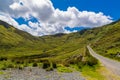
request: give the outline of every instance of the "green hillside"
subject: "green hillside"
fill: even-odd
[[[76,64],[80,67],[82,66],[80,65],[85,65],[87,64],[91,66],[95,64],[97,64],[97,62],[94,58],[90,56],[86,48],[87,45],[91,44],[91,45],[98,53],[111,58],[118,60],[120,60],[120,57],[116,56],[120,51],[120,28],[120,21],[115,22],[105,26],[91,29],[86,29],[76,33],[66,34],[60,34],[45,36],[40,37],[36,37],[31,35],[26,32],[19,30],[6,23],[2,21],[0,21],[0,62],[6,61],[6,64],[5,63],[3,64],[4,66],[9,63],[7,63],[7,62],[11,63],[9,65],[18,63],[20,64],[24,64],[24,66],[34,63],[53,63],[62,64],[66,66],[69,66],[69,64]]]
[[[29,34],[23,31],[17,29],[6,23],[1,21],[0,30],[0,60],[2,67],[13,64],[16,66],[16,62],[18,67],[18,63],[20,63],[24,64],[24,66],[35,63],[48,63],[52,62],[53,63],[62,64],[66,66],[67,66],[70,64],[84,64],[82,63],[93,65],[97,63],[98,62],[92,62],[93,59],[94,61],[94,57],[92,60],[88,59],[92,57],[90,55],[85,53],[86,51],[86,45],[88,44],[87,35],[86,38],[84,38],[81,33],[73,33],[68,35],[66,34],[59,34],[47,36],[40,37],[36,37],[32,36]],[[9,61],[9,65],[8,63]]]
[[[120,55],[119,57],[120,51],[120,20],[116,21],[118,22],[114,22],[108,25],[102,27],[96,30],[98,30],[98,33],[95,35],[98,36],[98,37],[94,43],[93,46],[94,49],[100,54],[107,57],[118,60],[120,61]]]

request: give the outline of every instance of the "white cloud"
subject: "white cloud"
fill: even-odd
[[[19,3],[14,3],[8,7],[12,8],[10,9],[17,10],[18,9],[19,11],[22,7],[23,6]]]
[[[20,25],[12,18],[8,15],[6,14],[0,13],[0,20],[4,21],[10,24],[11,25],[15,26],[14,27],[24,31],[26,31],[32,34],[33,35],[37,36],[38,35],[37,31],[35,31],[28,26],[24,24]]]
[[[7,14],[3,13],[0,13],[0,20],[4,21],[10,24],[11,25],[15,26],[15,27],[19,26],[17,22]]]
[[[13,25],[22,30],[24,30],[34,35],[40,35],[38,36],[45,35],[46,35],[58,33],[67,33],[71,32],[64,29],[67,25],[68,26],[72,28],[80,26],[85,27],[96,27],[104,25],[109,23],[112,22],[111,17],[109,16],[104,15],[102,12],[97,13],[93,12],[83,11],[79,11],[77,8],[73,7],[68,7],[67,11],[63,11],[54,8],[52,2],[49,0],[1,0],[0,3],[0,8],[0,12],[9,15],[10,20],[12,20],[13,24]],[[32,16],[38,19],[39,22],[34,23],[30,21],[29,21],[28,26],[25,24],[21,25],[17,25],[19,24],[12,18],[17,18],[22,17],[29,20],[30,19],[30,16]],[[0,16],[0,19],[5,20],[10,23],[7,19],[3,18],[2,17],[6,15],[1,15],[3,16]],[[2,4],[1,3],[5,3],[4,5]],[[22,6],[21,4],[22,2]]]

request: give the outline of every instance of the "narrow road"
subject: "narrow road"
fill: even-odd
[[[115,61],[108,58],[102,56],[98,54],[95,53],[97,52],[94,52],[92,48],[89,46],[87,46],[88,49],[91,55],[100,61],[104,66],[115,74],[119,76],[120,76],[120,62]]]

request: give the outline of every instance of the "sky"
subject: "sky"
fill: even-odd
[[[119,5],[120,1],[118,0],[0,0],[0,20],[2,20],[10,24],[19,29],[27,32],[35,36],[52,35],[52,34],[61,33],[67,33],[76,32],[82,29],[87,28],[92,28],[97,27],[108,24],[119,19],[120,17],[119,13],[120,15]]]
[[[120,3],[119,5],[120,1],[120,0],[52,0],[53,4],[56,8],[58,8],[62,10],[66,10],[68,8],[66,7],[73,6],[74,6],[81,11],[86,11],[84,10],[89,11],[98,12],[102,12],[106,15],[110,15],[113,19],[114,20],[118,20],[120,17],[120,9],[119,11],[120,7]],[[60,6],[63,5],[65,6]]]

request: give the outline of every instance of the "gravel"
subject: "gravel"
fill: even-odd
[[[31,67],[27,67],[22,70],[16,69],[9,69],[2,71],[6,74],[1,74],[0,76],[0,80],[86,80],[81,76],[80,72],[74,71],[76,72],[66,73],[57,72],[57,70],[51,71],[47,71],[43,69],[35,67],[29,68]]]

